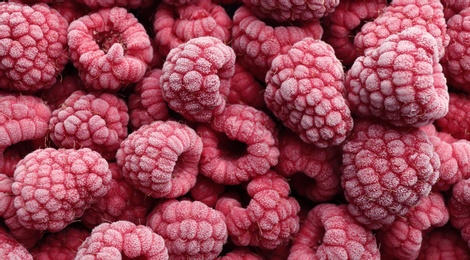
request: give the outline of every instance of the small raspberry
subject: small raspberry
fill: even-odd
[[[201,139],[191,127],[174,121],[156,121],[149,125],[144,125],[129,135],[121,144],[116,156],[118,164],[125,179],[137,189],[154,198],[175,198],[184,195],[195,185],[198,172],[198,165],[202,149],[202,143]]]
[[[169,107],[180,114],[188,120],[199,122],[210,122],[213,116],[222,112],[225,106],[225,97],[229,94],[230,80],[234,73],[235,55],[232,49],[217,38],[207,36],[192,39],[171,50],[167,57],[162,69],[162,74],[160,78],[161,86],[163,93],[163,97],[168,103]]]
[[[449,95],[449,110],[447,114],[443,117],[437,120],[436,121],[436,125],[440,131],[450,134],[455,138],[459,139],[463,139],[470,140],[470,98],[467,94],[459,93],[453,93],[452,91]]]
[[[9,236],[7,232],[2,229],[0,229],[0,259],[11,260],[15,259],[22,260],[33,260],[33,256],[29,253],[27,249],[17,241]]]
[[[128,85],[139,81],[144,75],[153,56],[153,52],[149,37],[144,28],[132,14],[122,7],[116,7],[112,8],[103,8],[73,21],[68,28],[68,43],[71,60],[73,64],[79,71],[79,75],[87,88],[95,90],[101,90],[116,91]]]
[[[277,56],[272,62],[266,77],[267,86],[264,95],[266,105],[283,124],[299,135],[303,141],[322,148],[337,145],[343,142],[353,127],[353,122],[348,105],[343,95],[344,89],[344,73],[341,62],[337,59],[331,46],[322,41],[311,38],[306,38],[294,44],[285,54]]]
[[[307,218],[294,238],[292,246],[290,250],[289,260],[304,259],[380,259],[380,255],[377,243],[375,237],[371,231],[365,228],[355,221],[348,211],[346,205],[336,205],[327,203],[323,203],[316,206],[308,212]]]
[[[68,23],[57,11],[45,4],[37,4],[30,6],[16,3],[0,2],[0,61],[0,89],[29,92],[34,92],[41,89],[45,89],[53,85],[56,81],[57,76],[61,73],[68,61],[68,57],[66,48],[67,42],[67,29]]]
[[[231,79],[230,91],[227,97],[227,102],[231,104],[243,104],[251,106],[257,109],[262,109],[265,105],[263,93],[266,88],[263,86],[256,80],[251,72],[240,64],[240,62],[235,62],[235,71],[233,76]]]
[[[377,229],[392,223],[397,216],[404,216],[410,208],[416,206],[421,198],[428,195],[439,176],[440,160],[426,134],[417,128],[398,128],[382,123],[374,123],[367,121],[358,121],[349,138],[342,147],[343,157],[341,184],[344,189],[350,213],[358,222],[371,229]]]
[[[220,195],[224,193],[225,189],[225,186],[221,184],[215,182],[201,174],[197,175],[197,180],[195,186],[190,190],[190,194],[193,199],[197,201],[203,202],[205,204],[210,207],[214,207]],[[0,204],[1,202],[1,196],[0,198]]]
[[[108,190],[111,179],[111,174],[107,161],[99,154],[87,148],[77,150],[71,149],[59,149],[47,148],[35,150],[18,163],[14,176],[14,182],[12,186],[12,191],[15,196],[13,202],[17,212],[19,222],[28,229],[45,230],[56,232],[61,230],[81,216],[87,208],[99,198],[104,196]]]
[[[449,225],[439,228],[434,229],[423,237],[423,240],[419,255],[417,259],[420,260],[429,260],[470,259],[470,250],[465,242],[460,235],[459,231]]]
[[[197,201],[192,202],[188,201],[178,201],[173,199],[164,201],[158,204],[148,216],[147,226],[164,238],[165,244],[168,249],[170,259],[214,259],[220,254],[227,239],[227,228],[225,223],[225,219],[222,213],[209,207],[201,202]]]
[[[149,227],[141,225],[136,225],[127,221],[119,221],[111,223],[104,223],[94,228],[91,232],[90,236],[80,245],[75,259],[91,260],[92,259],[140,259],[141,256],[144,259],[168,259],[168,251],[165,245],[165,242],[161,236],[153,232]]]
[[[51,111],[53,111],[61,107],[65,100],[74,92],[80,90],[86,90],[82,83],[77,74],[70,74],[65,76],[62,80],[55,83],[52,87],[41,92],[39,95],[44,102],[48,105]]]
[[[448,111],[449,99],[446,82],[437,54],[437,44],[433,36],[417,27],[412,27],[393,35],[384,40],[383,44],[366,55],[358,58],[347,73],[345,86],[348,93],[347,98],[351,106],[351,110],[358,115],[367,117],[371,116],[380,118],[397,126],[421,126],[431,123],[435,120],[444,117]]]

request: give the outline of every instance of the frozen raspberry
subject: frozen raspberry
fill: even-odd
[[[1,173],[0,174],[0,216],[1,218],[5,214],[9,207],[13,199],[11,188],[11,186],[13,182],[13,178],[10,177],[5,174]]]
[[[416,27],[411,27],[386,39],[383,44],[366,55],[358,57],[347,74],[345,84],[347,92],[347,98],[350,104],[352,112],[360,116],[380,118],[397,126],[421,126],[431,123],[435,120],[444,117],[448,111],[449,103],[449,94],[447,90],[446,80],[437,56],[437,47],[435,39],[428,33]]]
[[[380,255],[377,243],[375,237],[371,231],[358,224],[350,215],[345,205],[337,205],[324,203],[316,206],[308,212],[307,218],[294,238],[288,260],[303,259],[380,259]]]
[[[272,62],[266,77],[267,86],[264,95],[266,104],[276,117],[280,119],[284,125],[299,135],[303,141],[322,148],[341,144],[345,139],[353,127],[353,120],[347,103],[343,95],[344,89],[344,72],[341,62],[337,59],[331,46],[322,41],[311,38],[305,38],[292,46],[285,54],[277,56]]]
[[[416,206],[421,198],[428,195],[439,176],[440,160],[426,134],[417,128],[398,128],[382,123],[376,123],[358,120],[349,138],[342,147],[343,159],[341,180],[350,213],[359,222],[370,229],[377,229],[392,223],[397,216],[404,216],[410,208]]]
[[[448,208],[450,216],[450,222],[452,226],[460,230],[460,234],[469,247],[470,245],[470,179],[463,179],[454,185],[452,191],[452,195],[448,204]]]
[[[245,104],[253,107],[257,109],[263,108],[265,104],[264,99],[263,93],[265,89],[254,77],[251,72],[240,64],[240,62],[235,62],[235,71],[233,76],[231,79],[230,91],[227,97],[227,102],[231,104]]]
[[[448,20],[453,16],[459,13],[468,7],[470,7],[470,1],[468,0],[441,0],[442,5],[443,3],[444,9],[444,15],[446,20]]]
[[[258,80],[264,80],[265,76],[271,65],[272,60],[277,56],[281,54],[285,54],[291,47],[295,43],[307,37],[318,39],[322,38],[323,30],[319,21],[313,21],[300,26],[288,25],[270,25],[256,17],[247,6],[241,6],[235,12],[233,16],[232,39],[232,46],[242,65],[249,69],[255,76]]]
[[[217,38],[207,36],[192,39],[171,50],[167,57],[162,69],[162,74],[160,78],[161,85],[164,100],[168,102],[169,107],[181,115],[188,120],[200,122],[210,122],[213,116],[221,113],[226,104],[225,97],[229,94],[230,80],[234,73],[235,54],[232,49]]]
[[[186,194],[195,185],[198,172],[198,165],[202,149],[202,143],[201,139],[191,127],[174,121],[156,121],[149,125],[144,125],[129,135],[121,144],[116,156],[118,164],[125,179],[131,183],[135,188],[154,198],[175,198]]]
[[[438,129],[443,132],[450,134],[455,138],[459,139],[463,139],[470,140],[470,99],[467,94],[459,93],[455,93],[451,92],[449,95],[449,111],[444,117],[439,119],[435,122]]]
[[[20,260],[33,260],[33,258],[26,248],[17,241],[9,236],[4,230],[0,229],[0,259],[11,260],[17,259]]]
[[[277,139],[275,133],[275,124],[269,116],[263,112],[246,105],[229,104],[226,107],[222,114],[216,116],[210,126],[202,124],[198,125],[196,129],[198,134],[202,139],[203,145],[203,149],[200,162],[200,172],[214,181],[218,183],[230,185],[235,185],[251,179],[255,176],[264,174],[272,167],[278,163],[279,151],[277,147]]]
[[[223,256],[222,256],[217,259],[222,260],[262,260],[263,258],[259,255],[254,252],[252,252],[249,248],[245,247],[237,247]]]
[[[118,148],[121,142],[126,138],[128,133],[127,126],[129,120],[128,109],[125,101],[110,93],[87,93],[83,91],[75,91],[65,100],[61,107],[53,111],[49,124],[50,131],[49,135],[52,141],[58,146],[62,148],[89,148],[100,153],[106,159],[113,159]]]
[[[432,231],[423,237],[423,240],[419,255],[417,259],[420,260],[429,260],[470,259],[470,250],[458,231],[454,228],[450,226],[445,226],[445,227],[433,229]]]
[[[128,85],[139,81],[144,75],[153,57],[153,51],[148,34],[145,29],[132,14],[122,7],[116,7],[112,8],[103,8],[73,21],[68,28],[68,42],[70,57],[73,64],[79,71],[80,77],[88,89],[99,90],[116,91]]]
[[[68,61],[68,57],[66,48],[67,42],[67,29],[68,23],[57,11],[44,4],[38,4],[30,6],[21,4],[0,2],[0,7],[0,80],[0,89],[3,89],[26,92],[32,92],[52,86],[56,81],[57,76],[61,73]]]
[[[77,74],[71,74],[67,75],[61,80],[57,82],[50,88],[41,92],[39,95],[44,102],[48,105],[51,111],[53,111],[61,107],[65,100],[74,92],[80,90],[85,90],[83,85]]]
[[[181,44],[198,37],[209,36],[217,38],[226,43],[230,42],[231,36],[230,29],[232,25],[232,21],[222,6],[216,4],[209,0],[203,0],[199,1],[193,1],[193,3],[177,4],[173,6],[166,4],[160,4],[156,10],[153,24],[153,28],[155,35],[155,41],[159,52],[163,58],[167,56],[171,49],[178,47]]]
[[[193,4],[197,2],[196,0],[162,0],[162,2],[168,5],[177,6]]]
[[[104,196],[108,190],[111,179],[111,174],[107,161],[98,153],[86,148],[76,150],[72,149],[59,149],[48,148],[35,150],[18,163],[14,176],[14,182],[12,186],[12,191],[15,196],[13,202],[16,209],[19,221],[25,228],[55,232],[60,231],[82,215],[86,209],[98,199]]]
[[[62,17],[66,19],[69,25],[72,21],[73,21],[87,14],[87,10],[86,6],[76,1],[53,0],[49,5],[50,6],[55,9],[60,13]]]
[[[221,212],[209,207],[201,202],[197,201],[192,202],[188,201],[167,200],[159,203],[149,215],[147,225],[164,239],[170,259],[214,259],[221,253],[223,246],[227,241],[227,229],[224,216]]]
[[[197,180],[195,186],[190,190],[190,194],[193,199],[197,201],[203,202],[205,204],[210,207],[214,207],[219,197],[225,190],[225,186],[221,184],[215,182],[201,174],[197,175]],[[1,197],[0,202],[1,204]]]
[[[168,259],[168,251],[165,242],[161,236],[153,232],[149,227],[141,225],[136,225],[127,221],[119,221],[111,223],[104,223],[94,228],[91,232],[90,236],[80,245],[75,259],[89,260],[94,259]]]
[[[87,7],[92,9],[109,8],[117,6],[122,7],[124,7],[128,9],[133,9],[140,8],[143,6],[149,5],[151,2],[151,0],[99,0],[75,0],[79,3],[84,3]]]

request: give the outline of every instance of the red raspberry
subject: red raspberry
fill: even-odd
[[[5,174],[1,173],[0,174],[0,217],[3,217],[4,215],[7,211],[13,199],[11,188],[11,186],[13,182],[13,178],[10,177]]]
[[[94,228],[88,238],[80,245],[75,259],[81,259],[85,260],[92,259],[140,259],[141,256],[144,259],[168,259],[168,251],[165,245],[163,238],[159,235],[153,232],[149,227],[141,225],[136,225],[130,222],[124,221],[118,221],[111,223],[104,223]]]
[[[425,125],[445,116],[448,111],[449,95],[444,75],[437,54],[437,45],[435,39],[428,33],[416,27],[411,27],[384,40],[383,44],[366,55],[358,57],[347,74],[345,84],[348,93],[347,98],[351,106],[351,110],[358,115],[367,117],[371,116],[380,118],[397,126],[420,126]]]
[[[263,259],[260,255],[253,252],[248,248],[246,247],[236,247],[235,249],[220,257],[219,260],[263,260]]]
[[[201,139],[191,127],[174,121],[156,121],[149,125],[144,125],[129,135],[121,144],[116,156],[118,164],[125,179],[137,189],[154,198],[175,198],[184,195],[195,185],[198,172],[198,165],[202,149],[202,143]]]
[[[374,123],[367,121],[358,121],[349,138],[342,147],[343,155],[342,173],[341,180],[345,192],[345,196],[349,203],[348,208],[351,214],[358,222],[371,229],[377,229],[391,224],[397,216],[404,216],[410,208],[416,206],[421,198],[428,195],[439,176],[440,160],[426,134],[417,128],[399,128],[381,123]]]
[[[205,204],[210,207],[214,207],[219,197],[225,190],[225,186],[221,184],[215,182],[201,174],[197,175],[197,180],[195,186],[190,190],[190,194],[193,199],[197,201],[203,202]],[[0,202],[1,204],[1,197]]]
[[[47,0],[45,0],[50,2],[49,5],[50,6],[55,9],[60,13],[62,17],[66,19],[69,25],[72,21],[73,21],[87,14],[87,7],[84,5],[75,1],[52,0],[51,1]]]
[[[466,94],[460,93],[455,93],[451,92],[449,95],[449,110],[447,114],[442,118],[436,120],[436,124],[439,130],[446,133],[451,134],[454,138],[470,140],[470,98]]]
[[[163,0],[162,2],[168,5],[178,6],[182,5],[186,5],[193,4],[197,2],[196,0]]]
[[[468,246],[470,246],[470,179],[463,179],[456,184],[455,184],[452,190],[452,195],[450,199],[448,204],[448,208],[450,216],[450,222],[452,226],[460,230],[461,236],[464,239]]]
[[[423,237],[423,240],[419,255],[417,259],[420,260],[429,260],[470,259],[470,250],[465,242],[460,235],[459,231],[452,227],[448,225],[447,226],[440,228],[433,229],[431,232]]]
[[[28,229],[45,230],[56,232],[61,230],[81,216],[87,208],[99,198],[104,196],[108,190],[111,179],[111,174],[107,161],[99,154],[87,148],[77,150],[69,149],[59,149],[47,148],[35,150],[18,163],[14,176],[14,182],[12,186],[12,191],[15,196],[13,202],[17,212],[19,222]]]
[[[17,241],[9,236],[7,232],[0,228],[0,259],[11,260],[15,259],[28,260],[33,260],[33,256],[29,253],[27,249]]]
[[[257,109],[262,109],[265,105],[263,93],[266,88],[263,86],[256,80],[251,72],[240,64],[240,62],[235,62],[235,71],[233,76],[231,79],[230,91],[227,97],[227,102],[231,104],[243,104],[251,106]]]
[[[112,8],[103,8],[73,21],[68,28],[68,43],[71,61],[75,67],[79,70],[79,74],[86,87],[95,90],[99,90],[116,91],[128,85],[139,81],[144,75],[153,56],[153,52],[149,37],[144,28],[132,14],[122,7],[116,7]]]
[[[229,104],[225,109],[222,114],[216,116],[210,126],[202,124],[198,125],[196,129],[198,134],[202,139],[203,145],[203,149],[199,166],[200,172],[214,181],[218,183],[230,185],[235,185],[251,179],[255,176],[264,174],[272,167],[278,163],[279,151],[277,147],[277,139],[274,132],[275,124],[268,115],[247,105],[243,105]]]
[[[441,1],[444,7],[444,15],[446,20],[448,20],[453,16],[460,13],[462,11],[468,7],[470,7],[470,1],[466,0],[444,0],[446,1]]]
[[[353,122],[348,105],[343,95],[344,89],[343,81],[344,73],[341,62],[337,59],[331,46],[322,41],[311,38],[306,38],[294,44],[285,54],[278,55],[272,62],[266,77],[266,90],[264,94],[266,105],[283,124],[299,135],[303,141],[322,148],[337,145],[343,142],[353,127]]]
[[[380,259],[380,255],[377,243],[375,237],[371,231],[358,224],[349,213],[345,205],[337,205],[324,203],[316,206],[308,212],[307,218],[294,238],[288,259],[290,260],[301,259]]]
[[[57,82],[50,88],[41,92],[39,96],[40,96],[43,101],[48,105],[51,111],[53,111],[61,107],[65,100],[74,92],[80,90],[85,90],[83,85],[77,74],[72,74],[64,76],[62,80]]]
[[[140,8],[143,6],[151,4],[151,0],[104,0],[106,1],[100,0],[75,0],[79,3],[84,3],[87,7],[92,9],[109,8],[118,6],[121,7],[125,7],[128,9],[133,9]]]
[[[168,249],[170,259],[214,259],[220,254],[227,239],[227,228],[225,223],[225,219],[222,213],[209,207],[201,202],[197,201],[192,202],[188,201],[166,200],[158,204],[148,216],[147,226],[163,237],[165,244]]]
[[[0,29],[2,33],[0,35],[0,88],[10,90],[28,92],[32,92],[50,87],[55,83],[57,77],[62,71],[68,61],[68,57],[66,48],[67,42],[67,29],[68,23],[57,11],[44,4],[38,4],[30,6],[14,3],[8,3],[2,2],[0,5]]]

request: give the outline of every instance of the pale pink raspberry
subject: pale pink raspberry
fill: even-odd
[[[231,79],[230,91],[227,97],[227,103],[234,104],[245,104],[253,107],[257,109],[262,109],[265,105],[263,93],[266,88],[257,81],[251,72],[240,64],[240,62],[235,62],[235,70],[234,74]]]
[[[136,17],[124,8],[120,7],[103,8],[75,20],[68,26],[68,43],[70,58],[74,66],[78,69],[80,77],[87,88],[95,90],[99,90],[116,91],[140,80],[144,75],[153,57],[153,51],[148,34],[142,24],[140,24]]]
[[[286,53],[280,55],[273,59],[271,66],[266,76],[266,82],[267,86],[264,95],[266,105],[284,125],[299,135],[303,141],[321,148],[342,144],[353,127],[353,120],[347,103],[344,96],[344,72],[341,62],[337,59],[331,46],[322,41],[311,38],[305,38],[292,46]]]
[[[423,126],[445,116],[449,109],[449,94],[447,90],[446,79],[442,71],[442,67],[439,62],[436,40],[428,33],[416,27],[411,27],[397,34],[392,35],[384,40],[383,44],[367,54],[356,59],[346,76],[345,85],[347,96],[352,112],[362,117],[378,117],[397,126]]]
[[[65,100],[74,92],[80,90],[86,90],[75,70],[73,72],[64,76],[61,80],[57,82],[50,88],[40,92],[39,95],[42,100],[48,105],[51,111],[53,111],[61,107]]]
[[[418,204],[420,199],[428,195],[439,176],[440,160],[434,148],[427,135],[417,128],[400,128],[379,122],[375,123],[358,119],[349,139],[342,145],[343,159],[341,180],[350,213],[358,222],[371,229],[377,229],[392,224],[397,217],[404,216],[410,209]]]
[[[466,259],[470,258],[470,250],[465,242],[460,235],[459,231],[449,225],[443,227],[434,229],[423,237],[422,245],[420,251],[420,253],[417,259],[420,260],[431,260]]]
[[[175,198],[186,194],[196,184],[196,177],[199,171],[198,166],[202,150],[202,143],[201,139],[191,127],[175,121],[156,121],[149,125],[145,125],[130,134],[121,144],[116,156],[118,164],[125,179],[137,189],[149,196],[156,198]]]
[[[67,47],[67,29],[68,23],[57,11],[45,4],[37,4],[30,6],[16,3],[0,2],[0,9],[0,89],[27,92],[34,92],[41,89],[46,89],[54,84],[68,61]]]
[[[108,259],[168,259],[168,250],[162,237],[154,232],[149,227],[142,225],[136,225],[127,221],[118,221],[111,223],[104,223],[96,227],[92,230],[90,235],[80,246],[74,259],[79,260]]]
[[[218,200],[221,194],[223,194],[225,190],[225,186],[221,184],[215,182],[201,174],[197,175],[197,180],[195,186],[190,190],[190,194],[193,199],[197,201],[203,202],[205,204],[210,207],[214,207]],[[1,204],[1,197],[0,202]]]
[[[99,154],[87,148],[77,149],[59,149],[47,148],[35,150],[18,163],[14,176],[14,181],[12,185],[12,191],[14,196],[13,203],[17,211],[18,220],[25,228],[55,232],[59,231],[83,215],[84,211],[92,204],[105,195],[109,189],[109,185],[112,177],[107,161]]]
[[[467,94],[450,92],[449,95],[449,110],[447,114],[443,117],[437,120],[436,120],[435,124],[439,131],[447,133],[458,139],[463,139],[470,140],[470,98]]]
[[[172,199],[160,202],[148,216],[147,226],[151,228],[156,233],[163,237],[170,259],[215,259],[222,251],[224,245],[227,241],[227,229],[224,216],[221,212],[209,207],[203,203],[198,201],[191,202],[186,200],[180,201]]]
[[[7,232],[0,228],[0,259],[11,260],[15,259],[22,260],[33,260],[33,256],[29,253],[27,249],[17,241],[15,239],[11,238]]]

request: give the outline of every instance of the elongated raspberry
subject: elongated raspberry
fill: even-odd
[[[240,64],[240,62],[235,62],[235,71],[233,76],[231,79],[230,91],[227,97],[227,103],[234,104],[243,104],[251,106],[257,109],[262,109],[265,105],[263,93],[265,89],[255,78],[251,72]]]
[[[341,182],[345,192],[345,196],[349,203],[348,208],[352,216],[363,225],[372,229],[377,229],[391,224],[397,216],[404,216],[410,209],[419,203],[420,198],[428,195],[439,176],[440,160],[426,134],[417,128],[398,128],[380,122],[376,123],[358,120],[351,134],[351,138],[342,146],[343,160]]]
[[[138,82],[144,75],[153,56],[153,52],[149,37],[144,28],[132,14],[122,7],[115,7],[111,8],[102,8],[97,11],[84,16],[72,22],[68,28],[68,43],[70,58],[74,65],[79,71],[80,77],[88,89],[99,90],[116,91],[130,84]]]
[[[195,185],[198,172],[198,164],[200,159],[202,148],[202,143],[201,139],[191,127],[174,121],[156,121],[149,125],[144,125],[129,135],[121,144],[116,156],[118,164],[125,179],[131,183],[135,188],[154,198],[175,198],[184,195]]]
[[[18,163],[14,176],[14,182],[12,186],[12,191],[15,196],[13,202],[17,212],[19,222],[26,228],[56,232],[61,230],[81,216],[87,208],[99,198],[104,196],[109,189],[111,174],[107,161],[99,154],[87,148],[77,150],[71,149],[59,149],[47,148],[35,150]]]
[[[197,201],[203,202],[205,204],[210,207],[214,207],[219,197],[225,190],[225,186],[221,184],[215,182],[201,174],[197,175],[197,180],[195,186],[190,190],[190,194],[193,199]],[[1,198],[0,201],[1,204]]]
[[[348,105],[343,95],[344,89],[344,73],[341,62],[337,59],[331,46],[322,41],[311,38],[305,38],[292,46],[285,54],[277,56],[272,62],[266,77],[267,86],[264,95],[266,105],[283,124],[299,135],[303,141],[322,148],[337,145],[343,142],[353,127],[353,122]]]
[[[467,94],[459,93],[455,93],[451,92],[449,95],[449,110],[447,114],[443,117],[435,121],[437,128],[441,131],[449,134],[458,139],[463,139],[470,140],[470,121],[469,117],[470,113],[470,99]]]
[[[299,259],[380,259],[380,254],[376,240],[371,230],[365,228],[355,221],[348,211],[346,205],[336,205],[327,203],[323,203],[316,206],[308,212],[307,218],[296,235],[288,258],[290,260]]]
[[[159,203],[149,215],[147,225],[164,239],[170,259],[214,259],[221,253],[223,246],[227,241],[227,229],[224,216],[221,212],[211,208],[199,201],[187,201],[167,200]]]
[[[439,228],[434,229],[423,237],[423,240],[419,255],[417,259],[420,260],[428,260],[435,259],[433,260],[460,259],[465,259],[470,258],[470,250],[465,242],[460,235],[459,231],[449,225]]]
[[[67,44],[67,29],[68,23],[58,12],[45,4],[37,4],[30,6],[16,3],[0,2],[0,36],[0,89],[3,89],[26,92],[32,92],[50,87],[56,82],[56,78],[62,71],[68,61],[68,57],[66,48]]]
[[[14,259],[29,260],[33,260],[33,256],[28,252],[28,250],[17,241],[9,236],[7,232],[0,228],[0,259]]]
[[[351,106],[352,112],[360,116],[377,117],[389,122],[397,126],[420,126],[425,125],[445,116],[449,108],[449,94],[447,90],[446,80],[439,62],[436,40],[428,33],[416,27],[411,27],[397,34],[392,35],[384,40],[382,45],[370,52],[365,56],[361,56],[356,60],[347,74],[345,84],[347,92],[347,98]]]
[[[90,235],[79,247],[75,259],[91,260],[92,259],[137,259],[141,257],[144,259],[168,259],[168,251],[165,242],[161,236],[153,232],[149,227],[141,225],[136,225],[127,221],[118,221],[111,223],[104,223],[96,227],[92,230]]]

